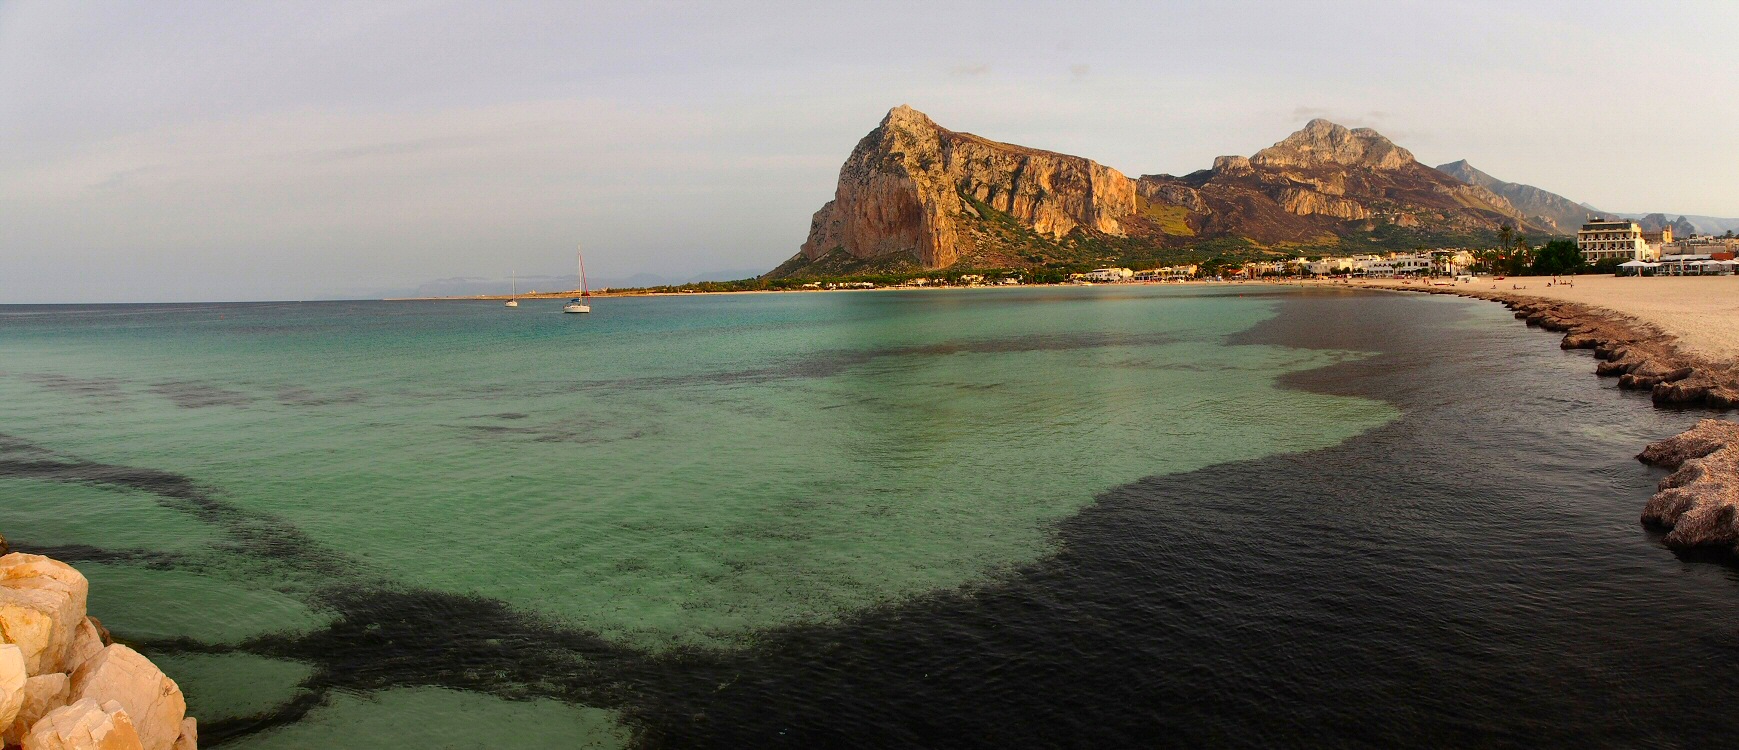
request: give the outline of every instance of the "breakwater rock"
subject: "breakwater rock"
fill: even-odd
[[[1617,377],[1620,389],[1648,390],[1656,406],[1728,409],[1739,407],[1739,362],[1715,362],[1680,349],[1674,338],[1652,325],[1592,306],[1499,292],[1459,288],[1384,288],[1461,296],[1498,302],[1513,310],[1516,318],[1545,330],[1564,333],[1560,348],[1591,350],[1598,362],[1595,371],[1601,377]],[[1662,541],[1673,548],[1718,547],[1739,554],[1739,423],[1707,418],[1685,433],[1651,444],[1636,457],[1645,463],[1673,470],[1646,504],[1641,517],[1644,524],[1669,531]]]
[[[1552,331],[1566,332],[1560,347],[1567,349],[1591,349],[1599,361],[1595,374],[1619,378],[1618,386],[1625,389],[1650,391],[1652,400],[1660,405],[1698,405],[1729,409],[1739,403],[1739,381],[1729,367],[1705,361],[1687,354],[1674,345],[1671,337],[1644,324],[1627,321],[1572,303],[1531,300],[1507,299],[1502,301],[1530,324]]]
[[[0,557],[0,733],[4,747],[28,750],[194,750],[197,745],[197,722],[186,714],[185,701],[177,684],[143,656],[124,645],[113,642],[99,622],[85,613],[89,582],[75,568],[43,556],[11,552]]]
[[[1658,491],[1647,503],[1642,515],[1643,523],[1670,530],[1664,540],[1669,546],[1681,548],[1715,546],[1739,550],[1739,423],[1706,418],[1684,433],[1649,445],[1638,457],[1642,462],[1676,470],[1659,483]]]
[[[1621,389],[1649,391],[1653,402],[1662,406],[1698,406],[1722,409],[1739,408],[1739,366],[1731,362],[1715,362],[1691,354],[1678,347],[1675,339],[1655,326],[1589,305],[1462,288],[1434,288],[1380,287],[1387,289],[1453,295],[1499,302],[1514,311],[1515,317],[1544,330],[1563,333],[1560,348],[1592,350],[1597,362],[1595,373],[1603,377],[1616,377]]]

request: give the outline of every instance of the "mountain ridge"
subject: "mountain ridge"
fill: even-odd
[[[1540,231],[1550,228],[1530,220],[1502,196],[1419,163],[1411,152],[1369,128],[1350,129],[1320,118],[1253,155],[1216,157],[1212,167],[1183,176],[1145,175],[1134,178],[1087,158],[993,140],[943,128],[922,112],[901,104],[856,144],[841,168],[834,198],[817,210],[800,251],[768,276],[839,274],[868,270],[1053,266],[1175,254],[1202,247],[1278,253],[1303,248],[1371,248],[1412,243],[1469,242],[1491,235],[1505,224]]]
[[[1457,161],[1437,166],[1436,169],[1468,184],[1482,187],[1504,197],[1524,215],[1549,226],[1559,234],[1574,234],[1591,213],[1599,215],[1600,211],[1584,203],[1578,203],[1555,193],[1530,185],[1500,180],[1474,167],[1465,158]]]

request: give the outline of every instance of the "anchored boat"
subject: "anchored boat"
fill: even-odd
[[[569,300],[562,308],[563,313],[591,313],[589,289],[587,287],[583,263],[583,253],[578,250],[576,253],[580,286],[580,296]]]

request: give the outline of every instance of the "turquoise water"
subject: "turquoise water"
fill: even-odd
[[[33,451],[84,467],[53,476],[0,472],[1,533],[27,547],[104,549],[79,565],[93,581],[92,610],[124,640],[237,645],[267,634],[312,633],[332,623],[331,588],[421,589],[481,596],[640,654],[748,649],[769,629],[836,623],[861,611],[996,578],[1057,551],[1053,526],[1093,502],[1096,494],[1139,478],[1333,445],[1397,417],[1383,402],[1278,388],[1277,377],[1366,356],[1355,352],[1228,344],[1225,338],[1272,317],[1285,292],[1228,289],[1096,288],[752,295],[600,300],[593,316],[561,316],[558,303],[343,303],[4,309],[0,314],[0,434]],[[431,688],[330,696],[296,722],[238,740],[239,746],[329,743],[330,732],[380,726],[390,713],[544,716],[543,723],[585,723],[590,743],[617,744],[626,737],[606,712],[547,701],[526,703]],[[303,694],[309,670],[293,659],[180,653],[165,658],[202,720],[251,716]],[[93,466],[149,468],[149,481],[117,484]],[[561,746],[527,734],[520,747]]]

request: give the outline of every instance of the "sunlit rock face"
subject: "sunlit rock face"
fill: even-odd
[[[1249,159],[1251,165],[1274,168],[1313,168],[1328,165],[1371,169],[1394,170],[1416,163],[1412,153],[1398,146],[1371,128],[1349,129],[1318,117],[1310,121],[1305,127],[1272,146],[1258,152]]]
[[[858,259],[905,252],[927,267],[942,267],[956,262],[973,241],[960,220],[978,213],[966,196],[1012,217],[1040,235],[1059,239],[1078,227],[1117,237],[1124,233],[1119,220],[1135,211],[1135,182],[1118,171],[1083,158],[1002,143],[944,129],[922,113],[905,105],[891,110],[879,126],[859,142],[841,170],[835,198],[816,213],[801,254],[813,260],[838,249]]]
[[[32,674],[62,671],[78,627],[84,621],[88,586],[85,577],[69,566],[39,555],[12,553],[0,558],[0,631],[5,641],[16,645],[21,649],[27,670]]]
[[[1058,260],[1100,260],[1109,247],[1175,247],[1219,237],[1238,237],[1256,244],[1318,244],[1391,226],[1440,233],[1491,232],[1506,224],[1521,229],[1551,229],[1549,222],[1528,220],[1503,196],[1417,162],[1412,153],[1370,128],[1350,129],[1320,118],[1253,156],[1220,156],[1210,168],[1183,176],[1147,175],[1134,179],[1089,159],[990,140],[944,128],[910,106],[899,106],[857,144],[841,168],[834,198],[817,211],[799,253],[772,274],[776,276],[921,267],[1018,267]]]

